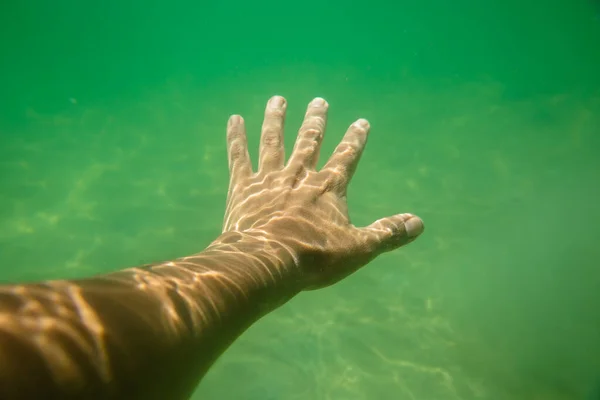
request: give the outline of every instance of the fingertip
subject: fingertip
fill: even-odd
[[[369,131],[370,129],[370,124],[367,119],[361,118],[356,121],[352,124],[366,131]]]
[[[413,214],[405,213],[379,219],[366,228],[374,242],[377,248],[381,251],[389,251],[398,248],[415,240],[424,230],[424,225],[422,220]]]
[[[242,116],[237,114],[233,114],[235,115],[231,115],[228,121],[228,126],[230,127],[236,125],[243,124],[244,122],[244,120]]]
[[[277,95],[273,95],[269,100],[267,104],[269,109],[281,109],[285,107],[287,103],[285,98],[283,96]]]
[[[418,217],[412,214],[404,214],[408,218],[404,221],[404,225],[408,238],[411,240],[413,240],[424,232],[424,224],[422,220]]]
[[[328,108],[329,106],[328,102],[323,98],[321,97],[317,97],[313,99],[309,104],[310,107],[319,107]]]

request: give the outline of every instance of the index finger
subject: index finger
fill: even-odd
[[[359,119],[349,127],[342,140],[338,145],[330,158],[321,171],[331,173],[330,181],[328,186],[339,192],[344,192],[355,171],[365,146],[370,128],[369,122],[365,119]]]

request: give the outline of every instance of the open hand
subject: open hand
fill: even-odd
[[[258,171],[253,172],[248,150],[244,120],[238,114],[230,117],[227,128],[227,135],[230,179],[223,233],[234,232],[256,235],[263,240],[276,242],[290,250],[297,261],[305,280],[304,289],[313,289],[330,285],[352,273],[383,252],[392,250],[411,242],[422,233],[424,228],[421,219],[411,214],[400,214],[380,219],[365,227],[355,227],[350,223],[346,200],[347,188],[365,146],[369,129],[369,122],[361,118],[350,125],[343,139],[323,168],[317,172],[316,167],[326,124],[328,105],[322,98],[315,98],[309,104],[292,153],[286,164],[284,158],[283,130],[287,104],[283,97],[273,96],[267,104],[261,134]]]

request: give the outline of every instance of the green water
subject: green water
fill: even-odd
[[[194,399],[411,400],[580,400],[600,378],[600,17],[600,5],[591,0],[535,1],[468,1],[272,2],[103,1],[99,2],[9,0],[0,6],[0,274],[1,282],[84,276],[184,255],[200,250],[219,234],[228,180],[224,139],[225,122],[231,113],[241,113],[247,120],[254,157],[265,101],[275,93],[289,99],[286,141],[290,149],[308,100],[323,95],[332,105],[323,154],[331,152],[349,124],[361,116],[371,120],[372,134],[349,193],[350,215],[357,226],[396,212],[414,212],[424,219],[427,231],[415,244],[381,257],[335,287],[302,294],[254,326],[220,359],[197,390]]]

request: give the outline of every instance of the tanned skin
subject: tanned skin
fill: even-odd
[[[366,227],[355,227],[350,223],[346,201],[347,188],[366,143],[370,124],[362,118],[353,123],[323,168],[317,172],[316,167],[326,124],[328,104],[318,97],[309,104],[292,153],[286,164],[284,159],[283,130],[287,104],[284,98],[275,95],[267,104],[261,134],[258,172],[253,172],[248,151],[244,120],[238,115],[231,116],[226,127],[230,180],[222,234],[202,252],[172,260],[123,270],[86,279],[50,281],[0,286],[0,399],[142,399],[173,400],[189,398],[205,373],[234,340],[256,321],[303,291],[329,286],[358,270],[380,254],[410,243],[423,232],[423,221],[411,214],[400,214],[378,220]]]

